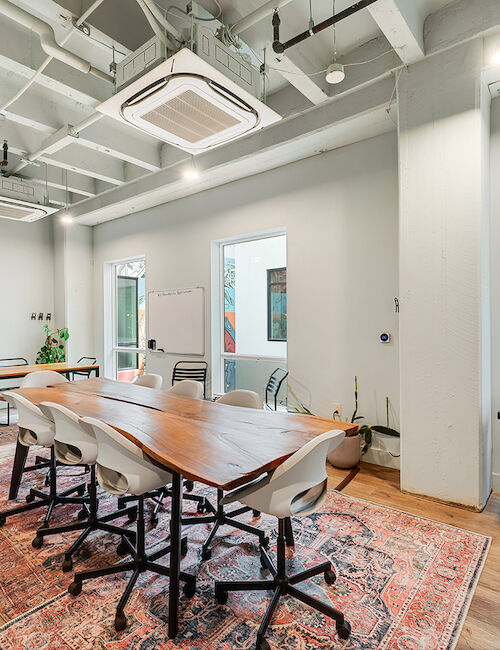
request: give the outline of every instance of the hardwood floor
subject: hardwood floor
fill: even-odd
[[[420,497],[401,493],[399,487],[399,471],[362,462],[360,471],[342,491],[346,494],[405,511],[492,537],[492,544],[469,610],[456,650],[500,650],[500,494],[496,493],[491,496],[487,506],[482,513],[472,512],[455,507],[433,502]],[[342,470],[338,470],[329,466],[329,487],[334,489],[349,472]]]

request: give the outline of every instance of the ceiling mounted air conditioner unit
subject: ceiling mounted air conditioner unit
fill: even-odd
[[[8,177],[6,178],[0,178],[0,218],[10,219],[10,220],[30,222],[40,219],[58,211],[59,207],[46,206],[39,202],[41,192],[38,187],[31,183],[15,177]]]
[[[227,48],[211,34],[198,31],[197,47],[198,55],[184,48],[124,88],[96,109],[108,115],[192,154],[197,154],[226,143],[280,120],[280,116],[253,95],[258,87],[258,72],[249,63]]]

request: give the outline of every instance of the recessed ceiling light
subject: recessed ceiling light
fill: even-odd
[[[185,180],[193,181],[198,179],[200,174],[198,170],[194,167],[190,167],[185,169],[182,173],[182,175]]]
[[[326,79],[327,83],[332,84],[337,84],[341,82],[345,79],[345,75],[344,66],[338,63],[333,63],[328,67],[325,79]]]
[[[62,215],[60,219],[62,223],[69,224],[70,224],[74,222],[74,218],[70,215]]]

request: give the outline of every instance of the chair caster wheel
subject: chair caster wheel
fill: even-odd
[[[86,486],[84,485],[82,485],[77,488],[77,492],[78,496],[82,497],[85,493],[86,489]]]
[[[188,598],[192,598],[195,594],[196,590],[196,582],[194,581],[189,581],[191,582],[187,582],[184,584],[183,591],[184,595]]]
[[[125,544],[122,540],[118,546],[117,545],[116,551],[119,556],[122,557],[126,556],[129,552],[129,550],[126,544]]]
[[[209,560],[212,556],[212,550],[209,548],[202,548],[202,551],[201,556],[202,560]]]
[[[83,520],[87,518],[88,516],[88,512],[84,509],[83,509],[79,511],[77,515],[78,520]]]
[[[186,492],[191,492],[194,488],[194,482],[189,480],[186,480],[184,484],[184,488]]]
[[[350,624],[346,621],[345,620],[343,624],[337,624],[336,627],[337,633],[340,639],[344,640],[348,639],[351,633],[351,628]]]
[[[269,545],[269,541],[270,543],[269,537],[265,536],[259,540],[261,546],[267,548]]]
[[[253,517],[258,518],[256,517],[260,517],[261,513],[260,511],[253,509],[255,510],[252,510]]]
[[[62,564],[62,568],[63,572],[68,572],[72,570],[73,566],[73,562],[71,557],[69,558],[65,558]]]
[[[337,578],[335,572],[331,569],[324,573],[324,577],[325,581],[328,585],[333,585]]]
[[[4,514],[0,514],[0,527],[4,526],[6,522],[7,519],[5,515]]]
[[[184,557],[187,555],[188,551],[188,541],[187,537],[183,537],[181,541],[180,552],[181,556]]]
[[[69,585],[68,590],[68,592],[73,596],[78,596],[81,592],[82,586],[82,582],[78,581],[74,581]]]
[[[151,518],[150,522],[152,527],[154,528],[158,525],[158,521],[159,521],[157,516],[155,515],[154,514]]]
[[[228,592],[222,589],[217,589],[216,587],[215,594],[215,595],[217,603],[223,605],[227,603],[228,597]]]
[[[32,547],[36,549],[40,549],[43,545],[43,537],[41,536],[36,536],[32,541]]]
[[[118,614],[115,616],[115,620],[114,625],[117,632],[123,631],[127,626],[127,620],[126,616],[122,613],[123,614]]]
[[[30,493],[25,497],[26,502],[29,503],[33,502],[35,499],[35,495],[34,495]]]
[[[204,501],[197,504],[197,512],[201,514],[208,512],[208,508],[205,503]]]
[[[128,521],[130,522],[134,522],[137,518],[137,510],[135,507],[128,515]]]
[[[271,646],[270,645],[265,639],[260,639],[262,640],[257,641],[256,646],[256,650],[271,650]]]

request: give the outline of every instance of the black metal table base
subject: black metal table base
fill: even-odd
[[[327,584],[334,584],[336,577],[329,560],[291,576],[286,574],[286,549],[286,525],[284,519],[280,519],[277,543],[277,569],[264,547],[260,549],[262,567],[271,573],[271,579],[251,581],[215,581],[215,593],[217,601],[221,604],[226,604],[229,591],[269,591],[273,593],[270,603],[259,628],[256,641],[256,650],[269,650],[270,646],[264,637],[279,603],[281,597],[286,595],[294,597],[322,614],[335,620],[337,632],[341,639],[349,638],[351,630],[350,624],[344,619],[344,614],[335,608],[316,599],[294,586],[312,577],[323,573]]]
[[[115,627],[118,632],[126,628],[127,620],[124,611],[138,577],[145,571],[149,571],[170,577],[169,635],[177,635],[177,612],[180,580],[184,581],[184,593],[187,597],[191,597],[195,594],[196,577],[180,570],[180,556],[187,554],[187,538],[181,539],[180,532],[180,517],[176,523],[172,519],[171,534],[171,544],[151,554],[146,554],[145,543],[144,496],[136,497],[138,503],[137,524],[137,545],[136,549],[127,537],[123,537],[118,552],[129,552],[134,557],[131,561],[99,569],[90,570],[74,573],[74,579],[68,589],[69,593],[76,597],[81,591],[83,581],[99,577],[132,571],[132,575],[117,606],[115,618]],[[170,553],[171,562],[169,567],[158,564],[157,560]],[[175,607],[172,607],[172,593],[176,594]]]
[[[87,521],[79,521],[58,527],[42,527],[38,529],[35,537],[32,542],[33,547],[40,548],[43,544],[44,538],[51,535],[81,530],[82,532],[69,549],[65,553],[62,568],[65,573],[73,568],[73,556],[91,532],[99,530],[120,536],[122,540],[126,538],[135,544],[136,532],[107,523],[115,519],[128,515],[130,521],[134,521],[137,515],[137,506],[133,506],[113,512],[102,517],[98,517],[98,506],[95,464],[90,467],[91,473],[89,488],[89,510],[84,513],[87,517]],[[79,512],[79,519],[85,518]]]

